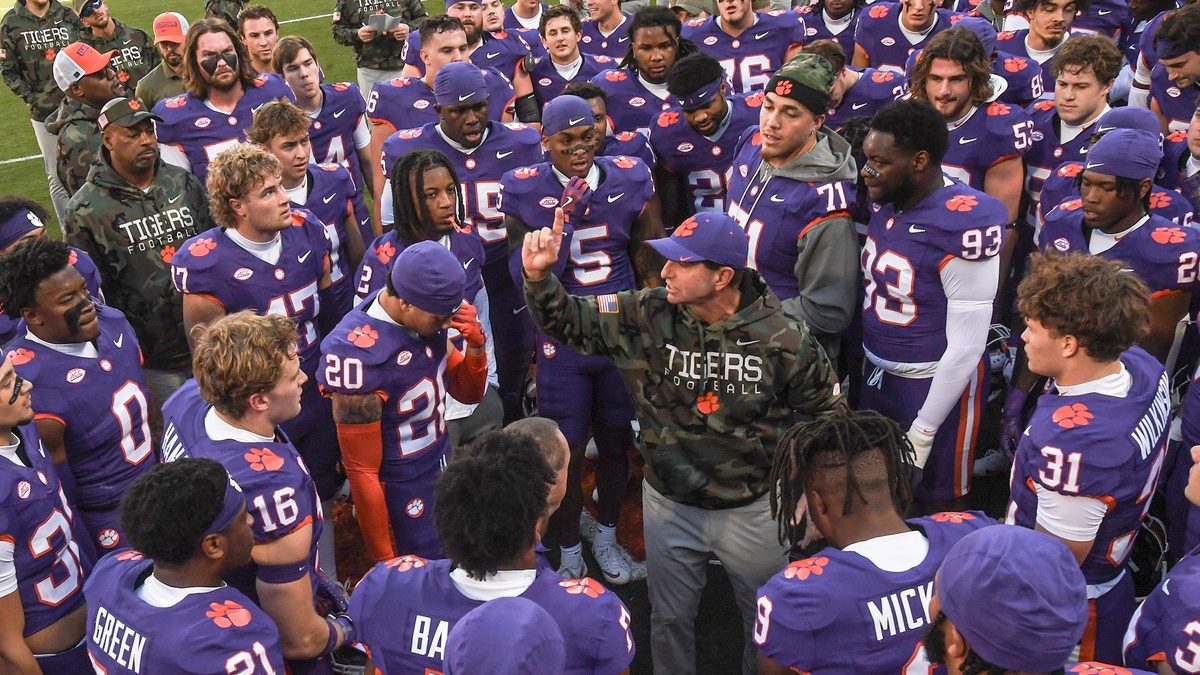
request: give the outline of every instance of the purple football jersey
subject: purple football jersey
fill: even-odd
[[[605,137],[605,145],[603,151],[596,154],[602,156],[611,157],[624,156],[635,157],[650,167],[654,167],[657,163],[656,157],[647,137],[639,133],[627,131]]]
[[[1151,592],[1136,611],[1123,640],[1124,664],[1157,672],[1157,663],[1164,662],[1176,673],[1188,673],[1200,666],[1200,627],[1196,623],[1200,615],[1200,551],[1192,551],[1181,559],[1158,587]]]
[[[580,295],[597,295],[635,289],[636,283],[629,247],[634,222],[654,194],[654,188],[649,169],[641,160],[629,157],[601,157],[594,158],[601,173],[599,187],[592,192],[590,204],[582,218],[566,225],[560,259],[554,270],[569,293]],[[502,178],[500,210],[523,221],[530,229],[551,228],[564,186],[555,175],[549,162],[507,172]]]
[[[838,674],[917,672],[913,665],[925,672],[929,665],[925,658],[922,640],[934,618],[929,615],[928,604],[933,595],[934,576],[950,548],[968,533],[997,523],[981,512],[946,512],[907,521],[912,529],[921,532],[929,543],[923,562],[901,573],[882,570],[861,554],[828,547],[811,557],[791,563],[759,589],[756,621],[753,636],[760,652],[795,672]]]
[[[893,204],[885,204],[872,215],[862,256],[866,285],[864,301],[863,339],[865,348],[882,359],[900,363],[923,363],[939,361],[947,347],[945,335],[947,299],[940,275],[941,268],[949,259],[982,260],[999,255],[1008,221],[1007,210],[998,200],[958,182],[953,182],[936,191],[912,209],[896,214]]]
[[[1064,143],[1060,141],[1060,121],[1053,100],[1042,100],[1025,110],[1033,122],[1032,143],[1024,156],[1025,168],[1025,191],[1030,203],[1025,222],[1031,225],[1037,223],[1041,189],[1046,178],[1064,161],[1075,161],[1084,157],[1089,149],[1094,121],[1085,128],[1074,138]]]
[[[94,262],[88,254],[80,249],[71,246],[69,262],[83,277],[90,293],[94,298],[103,299],[99,272]],[[0,346],[6,345],[17,337],[18,333],[23,332],[23,319],[12,319],[0,310]]]
[[[762,172],[760,127],[755,125],[742,134],[731,169],[728,190],[728,212],[746,231],[750,241],[747,266],[760,272],[773,292],[783,301],[799,295],[799,283],[795,269],[802,239],[811,227],[824,220],[840,216],[849,218],[849,207],[855,201],[855,180],[808,182],[774,176],[773,172]]]
[[[992,74],[1003,79],[1006,86],[996,99],[1001,102],[1026,107],[1044,96],[1046,91],[1045,75],[1036,62],[1029,58],[999,51],[992,63]]]
[[[1084,168],[1084,164],[1080,162],[1065,162],[1052,173],[1043,184],[1039,209],[1039,222],[1044,223],[1045,215],[1056,206],[1079,197],[1079,191],[1076,185],[1077,178]],[[1157,215],[1177,225],[1185,226],[1191,223],[1193,216],[1193,208],[1190,202],[1177,192],[1155,184],[1149,197],[1150,213]]]
[[[673,97],[660,98],[642,84],[636,70],[629,68],[617,68],[604,71],[592,78],[591,82],[599,86],[606,92],[607,101],[608,126],[611,133],[626,131],[636,131],[648,136],[650,126],[660,112],[673,107]]]
[[[374,318],[366,313],[370,303],[375,302],[374,294],[347,315],[321,344],[324,361],[316,376],[325,394],[339,393],[351,396],[378,393],[386,402],[383,408],[382,427],[383,456],[381,473],[385,481],[389,475],[417,474],[442,463],[450,450],[444,415],[448,387],[447,364],[447,333],[441,331],[428,338],[423,338],[395,323]]]
[[[322,105],[309,129],[312,151],[311,160],[318,164],[331,163],[344,164],[349,168],[352,181],[356,186],[362,174],[354,140],[355,131],[365,117],[365,103],[361,92],[356,84],[345,82],[320,85],[323,95]]]
[[[208,436],[204,418],[213,407],[202,398],[195,380],[189,380],[166,401],[164,405],[163,461],[174,461],[182,457],[207,458],[221,463],[245,495],[254,538],[257,543],[268,543],[290,534],[306,525],[312,526],[309,562],[315,588],[318,565],[318,541],[323,528],[323,515],[316,487],[302,458],[283,432],[277,429],[274,442],[250,443],[234,440],[215,440]],[[245,569],[226,580],[254,600],[257,596],[252,569]]]
[[[1038,501],[1036,487],[1070,496],[1086,496],[1103,501],[1108,509],[1081,569],[1089,585],[1111,581],[1123,571],[1136,536],[1158,484],[1165,453],[1171,405],[1168,379],[1160,362],[1136,345],[1122,354],[1120,359],[1132,382],[1128,394],[1121,398],[1096,392],[1063,397],[1053,387],[1037,399],[1037,405],[1017,449],[1012,472],[1006,523],[1032,528],[1037,524]]]
[[[782,66],[788,50],[807,41],[804,16],[788,9],[769,12],[755,12],[755,22],[736,37],[726,32],[718,22],[718,16],[684,22],[682,37],[691,40],[706,53],[719,61],[733,84],[732,93],[748,93],[764,89],[772,74]]]
[[[1096,34],[1105,36],[1116,40],[1123,24],[1127,21],[1131,14],[1128,4],[1125,0],[1097,0],[1088,7],[1087,11],[1078,12],[1071,24],[1070,28],[1071,34]]]
[[[1200,210],[1200,171],[1188,175],[1188,162],[1191,155],[1186,139],[1187,132],[1180,130],[1169,133],[1164,141],[1164,157],[1159,175],[1158,183],[1165,187],[1176,191],[1190,201],[1193,211]]]
[[[369,214],[364,202],[361,191],[357,189],[349,171],[345,166],[335,163],[322,163],[308,168],[308,197],[306,203],[292,205],[309,210],[324,227],[325,236],[330,246],[330,278],[333,295],[337,302],[338,316],[344,315],[352,307],[354,291],[353,274],[346,247],[347,228],[357,228],[365,243],[374,237]]]
[[[1170,131],[1187,130],[1194,114],[1200,94],[1200,83],[1194,83],[1182,89],[1169,79],[1165,67],[1161,64],[1156,64],[1151,72],[1150,98],[1156,104],[1167,122]]]
[[[651,129],[649,139],[661,168],[686,180],[695,211],[725,211],[729,168],[732,164],[738,142],[743,130],[757,125],[764,94],[759,92],[754,94],[741,94],[728,97],[728,122],[724,123],[713,137],[704,136],[695,130],[678,110],[669,110],[660,114]]]
[[[606,35],[602,32],[597,22],[590,20],[584,21],[582,25],[582,35],[579,45],[580,50],[586,54],[607,57],[616,61],[622,60],[630,50],[630,39],[629,30],[631,18],[630,14],[622,12],[621,23],[610,33]]]
[[[274,621],[245,595],[228,586],[187,595],[171,607],[156,607],[137,596],[138,590],[153,572],[153,561],[132,550],[126,550],[105,557],[97,565],[85,585],[88,608],[87,651],[97,671],[113,675],[133,675],[141,673],[285,673],[279,634]]]
[[[984,107],[976,107],[962,123],[949,130],[948,147],[942,163],[943,172],[980,191],[984,190],[984,180],[989,169],[999,163],[1024,154],[1029,148],[1032,142],[1033,123],[1021,108],[1004,103],[994,102]]]
[[[389,673],[441,673],[446,640],[451,629],[468,612],[483,603],[464,596],[449,577],[452,565],[450,560],[427,560],[414,556],[402,556],[376,565],[360,581],[351,598],[349,613],[359,630],[358,637],[370,649],[373,662]],[[561,631],[566,648],[565,674],[619,674],[628,667],[635,654],[628,611],[618,597],[592,578],[565,579],[550,569],[538,569],[532,585],[518,596],[536,603],[549,613]]]
[[[1142,223],[1119,238],[1115,245],[1099,254],[1106,259],[1118,260],[1133,270],[1146,284],[1154,295],[1191,290],[1196,286],[1200,251],[1200,232],[1191,227],[1180,226],[1160,216],[1151,214]],[[1080,200],[1076,198],[1062,203],[1048,213],[1038,239],[1040,250],[1062,252],[1089,252],[1088,231],[1084,226]]]
[[[877,2],[865,9],[856,27],[854,40],[867,54],[870,66],[882,70],[891,70],[902,73],[911,52],[922,48],[925,43],[936,34],[951,27],[954,14],[948,10],[936,9],[937,17],[933,25],[915,42],[910,40],[900,26],[901,4],[889,2]]]
[[[0,541],[11,545],[18,589],[24,613],[24,636],[32,635],[52,625],[85,604],[81,586],[91,567],[90,560],[79,551],[79,526],[62,490],[54,465],[43,447],[34,423],[12,428],[29,465],[19,465],[5,458],[0,458]]]
[[[1040,82],[1042,93],[1039,98],[1043,96],[1052,100],[1055,87],[1055,79],[1052,69],[1053,57],[1040,64],[1033,58],[1027,45],[1026,40],[1030,29],[1026,28],[1013,31],[1002,31],[997,34],[996,47],[999,52],[1019,58],[1027,59],[1026,67],[1040,69],[1041,77]]]
[[[507,30],[522,29],[523,25],[513,11],[512,6],[508,6],[504,13],[503,28]],[[539,19],[541,14],[549,7],[546,3],[541,3],[538,14]]]
[[[392,230],[378,237],[369,245],[356,273],[357,285],[355,290],[354,305],[358,306],[364,300],[385,286],[386,278],[396,257],[410,244],[402,239],[396,231]],[[482,243],[469,226],[462,230],[456,231],[449,235],[450,243],[449,249],[463,265],[466,276],[464,299],[472,302],[484,284],[481,273],[484,256]]]
[[[1172,13],[1175,9],[1169,9],[1161,12],[1149,21],[1143,29],[1138,43],[1139,55],[1138,65],[1144,65],[1147,71],[1151,71],[1158,63],[1158,54],[1155,39],[1158,28],[1164,19]],[[1135,73],[1137,68],[1135,65]]]
[[[184,242],[172,259],[172,277],[180,293],[207,296],[216,302],[229,314],[246,309],[262,314],[275,314],[292,318],[298,325],[301,366],[310,376],[315,373],[320,339],[317,318],[320,311],[318,287],[330,249],[324,225],[305,209],[292,209],[293,226],[281,231],[282,251],[276,264],[270,264],[247,251],[232,240],[221,227],[212,228]]]
[[[829,39],[838,42],[844,51],[847,63],[852,60],[855,45],[854,36],[861,12],[859,7],[852,8],[848,15],[839,20],[831,20],[817,4],[796,6],[793,11],[799,13],[805,22],[806,30],[806,43],[821,39]]]
[[[507,234],[498,204],[500,199],[500,177],[511,167],[529,166],[542,160],[541,136],[537,130],[520,123],[489,123],[481,144],[466,152],[451,144],[435,122],[418,128],[403,130],[391,135],[383,144],[382,159],[385,176],[390,176],[391,166],[399,157],[416,150],[435,150],[446,156],[454,166],[460,182],[460,193],[464,201],[466,217],[464,224],[475,229],[485,248],[488,262],[504,259],[508,252]]]
[[[893,71],[868,68],[862,70],[858,79],[844,94],[836,109],[826,110],[825,126],[837,131],[841,129],[850,118],[860,116],[870,116],[887,104],[903,96],[906,90],[905,77]]]
[[[569,80],[563,78],[548,55],[540,58],[535,62],[530,72],[534,93],[540,107],[544,107],[547,102],[559,96],[570,82],[587,82],[600,73],[617,65],[617,61],[607,56],[582,53],[582,62],[576,74]]]
[[[501,31],[483,31],[479,45],[469,54],[469,59],[473,64],[482,69],[492,68],[511,80],[516,72],[517,66],[530,52],[530,47],[522,37],[513,32]],[[411,31],[405,41],[402,54],[406,64],[414,67],[423,78],[425,74],[425,65],[420,55],[420,31]]]
[[[163,119],[156,126],[159,144],[177,146],[188,157],[193,174],[205,185],[209,163],[222,151],[245,141],[244,134],[252,124],[254,111],[267,102],[278,99],[296,101],[292,91],[277,74],[263,74],[258,76],[253,86],[246,88],[243,95],[230,114],[219,112],[208,106],[206,101],[187,93],[161,100],[153,107],[153,112]]]
[[[32,398],[37,417],[58,421],[65,427],[64,440],[70,469],[76,484],[74,498],[79,506],[94,508],[116,505],[128,485],[158,462],[157,448],[148,423],[148,391],[142,370],[139,344],[128,322],[119,310],[96,304],[101,335],[94,341],[98,354],[93,358],[68,355],[34,341],[24,334],[13,343],[10,356],[18,374],[34,383]]]
[[[373,87],[366,106],[367,113],[372,123],[390,126],[394,130],[407,129],[438,121],[433,90],[425,80],[417,77],[402,77],[390,80],[377,82]],[[492,69],[483,69],[488,95],[488,117],[494,121],[501,121],[505,113],[513,104],[515,96],[512,86],[504,76]]]

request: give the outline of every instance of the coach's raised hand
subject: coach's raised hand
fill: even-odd
[[[558,260],[563,238],[564,210],[560,207],[555,209],[554,221],[551,228],[540,228],[526,233],[522,248],[522,263],[525,276],[532,281],[539,281],[547,275]]]

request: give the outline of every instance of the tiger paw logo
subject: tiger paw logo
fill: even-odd
[[[74,266],[78,263],[79,256],[77,250],[71,249],[69,254],[68,261],[69,265]]]
[[[1186,239],[1186,235],[1180,227],[1158,227],[1151,233],[1151,237],[1157,244],[1173,244],[1182,242]]]
[[[1180,129],[1172,132],[1167,136],[1166,141],[1176,143],[1182,142],[1186,139],[1187,133],[1187,129]]]
[[[1039,111],[1048,111],[1055,108],[1055,101],[1052,99],[1048,99],[1046,100],[1042,100],[1034,104],[1034,108]]]
[[[1063,406],[1055,410],[1052,416],[1052,420],[1061,427],[1067,429],[1083,426],[1087,426],[1094,417],[1087,407],[1085,403],[1076,403]]]
[[[405,509],[406,515],[414,519],[420,518],[425,512],[425,505],[422,499],[418,498],[414,498],[406,504]]]
[[[884,71],[876,70],[871,77],[872,81],[879,83],[889,82],[893,80],[896,74],[891,71]]]
[[[123,83],[127,83],[130,79],[130,76],[127,71],[121,70],[118,75],[118,80]],[[131,104],[130,109],[136,109]]]
[[[426,559],[413,555],[403,555],[390,560],[385,564],[389,568],[401,572],[406,572],[410,570],[425,567],[427,563]]]
[[[335,90],[340,91],[346,91],[350,88],[350,84],[346,82],[339,82],[332,85]]]
[[[28,363],[33,360],[35,356],[35,352],[24,348],[19,348],[8,353],[8,359],[13,366],[20,366]]]
[[[698,223],[693,215],[679,225],[675,230],[673,234],[674,237],[683,238],[691,237],[695,232],[698,226]]]
[[[252,619],[251,612],[233,600],[227,600],[222,603],[210,603],[209,608],[205,615],[212,620],[214,624],[223,629],[246,626]]]
[[[1149,200],[1149,205],[1151,209],[1160,209],[1165,208],[1171,204],[1173,200],[1169,194],[1165,192],[1159,191],[1151,194]]]
[[[625,156],[619,156],[614,158],[613,159],[613,164],[619,168],[624,169],[629,169],[633,168],[637,165],[637,161],[633,158]]]
[[[743,100],[750,108],[758,108],[762,106],[765,98],[765,92],[759,90],[748,96]]]
[[[114,554],[116,559],[122,561],[132,561],[141,560],[145,557],[141,553],[135,550],[129,549]]]
[[[704,415],[709,415],[715,413],[720,409],[720,405],[718,397],[714,392],[706,392],[698,397],[696,401],[697,408],[700,413]]]
[[[160,257],[164,264],[170,265],[177,250],[175,246],[167,245],[160,252]]]
[[[392,243],[388,242],[384,242],[375,248],[375,253],[377,257],[384,265],[388,265],[396,254],[396,249]]]
[[[788,95],[793,89],[792,81],[781,79],[776,84],[774,91],[777,95],[784,96]]]
[[[306,221],[306,217],[305,212],[293,210],[290,213],[293,227],[302,227]]]
[[[1061,204],[1055,208],[1065,211],[1074,211],[1080,209],[1082,205],[1081,199],[1072,199]]]
[[[634,140],[638,136],[637,132],[626,131],[618,133],[615,137],[617,140],[626,142]]]
[[[1071,162],[1063,165],[1057,169],[1057,173],[1060,177],[1073,178],[1079,175],[1083,168],[1082,164],[1075,162]]]
[[[1130,670],[1120,667],[1100,663],[1088,662],[1082,662],[1072,667],[1068,672],[1080,675],[1132,675]]]
[[[577,579],[566,579],[559,582],[560,586],[566,589],[569,594],[585,595],[593,599],[597,598],[607,591],[600,583],[593,579],[585,577]]]
[[[111,549],[119,543],[120,538],[119,533],[114,529],[110,528],[106,528],[97,535],[97,540],[101,547],[107,549]]]
[[[251,469],[256,472],[260,472],[265,471],[272,472],[280,470],[284,464],[284,460],[268,448],[252,448],[242,456],[249,464]]]
[[[369,325],[355,327],[350,333],[348,339],[351,344],[362,349],[367,349],[373,346],[377,343],[380,333]]]
[[[1006,72],[1012,73],[1016,73],[1026,69],[1028,66],[1028,61],[1021,57],[1013,57],[1009,58],[1006,58],[1003,65]]]
[[[992,102],[987,109],[987,115],[994,116],[1007,115],[1011,110],[1010,106],[997,102]]]
[[[889,8],[884,5],[874,5],[869,12],[869,16],[873,18],[880,19],[886,17],[889,12]]]
[[[556,354],[556,348],[554,344],[548,341],[545,341],[542,346],[542,351],[544,355],[547,359],[552,359]]]
[[[47,48],[44,53],[46,60],[53,61],[57,53],[55,49],[51,48]]]
[[[513,174],[515,178],[522,180],[537,177],[539,174],[538,169],[534,167],[523,167],[515,170]]]
[[[1015,32],[1011,31],[1002,31],[997,34],[996,39],[999,41],[1010,40],[1015,36]]]
[[[663,128],[668,127],[678,122],[679,118],[679,113],[674,111],[669,111],[661,113],[657,121],[658,126]]]
[[[805,581],[811,576],[819,576],[823,574],[824,568],[829,564],[829,558],[825,556],[818,556],[805,559],[799,560],[789,564],[784,570],[784,576],[788,579],[796,579],[800,581]]]
[[[169,98],[164,101],[164,105],[168,108],[176,109],[184,106],[186,102],[185,95],[180,95],[175,97]]]
[[[627,79],[627,73],[623,70],[610,70],[605,73],[605,80],[612,82],[619,82]]]
[[[413,129],[406,129],[398,132],[398,138],[406,140],[411,140],[419,137],[423,134],[421,128],[415,128]]]
[[[945,204],[947,209],[953,212],[971,212],[978,202],[975,196],[971,195],[957,195],[950,198]]]
[[[218,246],[212,238],[203,238],[191,243],[188,247],[189,254],[195,257],[202,257],[207,255]]]
[[[972,514],[964,512],[940,512],[930,516],[933,521],[940,522],[945,522],[959,524],[965,521],[974,520],[975,516]]]

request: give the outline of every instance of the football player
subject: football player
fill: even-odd
[[[451,460],[437,483],[436,529],[444,542],[448,559],[430,560],[408,554],[376,565],[360,581],[351,599],[350,614],[364,629],[361,638],[371,651],[373,661],[388,672],[438,671],[447,652],[447,638],[453,627],[471,610],[496,598],[519,597],[536,603],[553,617],[566,642],[565,667],[555,671],[575,675],[587,673],[612,674],[626,672],[635,654],[628,611],[615,594],[590,578],[563,578],[552,570],[537,568],[535,551],[540,524],[547,517],[548,493],[555,476],[536,447],[518,434],[502,431],[486,434],[468,456]]]
[[[506,8],[503,24],[504,29],[524,29],[535,31],[540,21],[541,13],[549,6],[537,0],[519,0]]]
[[[548,102],[563,93],[563,88],[570,83],[586,82],[615,63],[609,56],[581,52],[580,42],[583,26],[578,16],[570,7],[559,5],[548,9],[542,16],[539,31],[548,53],[534,62],[530,72],[539,107],[543,107]],[[605,3],[611,0],[598,0]]]
[[[64,242],[40,236],[0,257],[0,300],[11,318],[23,320],[24,328],[10,347],[10,359],[20,375],[34,384],[33,401],[39,435],[90,540],[89,546],[102,555],[123,545],[118,509],[121,496],[130,484],[159,461],[158,449],[149,427],[149,393],[142,370],[140,346],[123,313],[100,303],[91,294],[81,274],[70,264],[71,250]]]
[[[443,664],[443,672],[450,675],[483,672],[499,675],[522,675],[534,667],[549,673],[566,673],[566,650],[561,631],[551,615],[533,601],[520,597],[502,597],[485,602],[461,617],[447,635]]]
[[[819,0],[812,4],[796,7],[795,11],[803,17],[806,28],[806,44],[820,40],[832,40],[844,51],[843,61],[849,62],[853,57],[855,49],[854,36],[864,3],[859,0]]]
[[[934,35],[951,27],[953,14],[950,10],[943,9],[931,0],[904,0],[904,2],[878,2],[870,6],[859,20],[854,33],[855,48],[852,65],[859,68],[870,66],[880,70],[890,70],[903,73],[909,54],[913,51],[921,48]]]
[[[730,95],[723,68],[717,60],[700,52],[681,59],[672,70],[667,82],[668,89],[680,109],[662,112],[650,130],[650,144],[659,160],[655,170],[655,183],[663,208],[665,225],[672,229],[694,212],[726,210],[728,170],[732,163],[737,142],[743,130],[758,122],[758,112],[763,100],[763,94]]]
[[[914,497],[924,508],[961,499],[969,490],[974,450],[985,391],[983,354],[999,279],[1000,259],[1009,214],[999,200],[946,177],[939,165],[947,150],[948,133],[944,118],[925,101],[897,101],[875,114],[863,146],[866,162],[861,172],[871,200],[881,207],[871,217],[861,261],[866,283],[863,313],[864,378],[860,393],[860,408],[880,411],[905,427],[923,475],[914,486]]]
[[[801,52],[819,55],[826,59],[833,68],[836,78],[830,92],[829,106],[825,113],[824,126],[834,131],[840,131],[850,118],[872,115],[885,105],[903,96],[906,90],[906,79],[894,71],[869,68],[857,69],[849,66],[837,43],[830,40],[817,40],[806,44]]]
[[[78,524],[62,490],[52,461],[38,437],[31,397],[32,384],[16,374],[10,355],[0,352],[0,445],[0,609],[0,668],[21,675],[72,675],[90,670],[84,642],[86,613],[82,584],[91,567],[90,557],[80,552]]]
[[[1174,131],[1164,141],[1164,174],[1160,178],[1160,182],[1163,186],[1177,190],[1190,202],[1194,210],[1200,210],[1200,99],[1198,101],[1187,131]]]
[[[1055,56],[1071,37],[1071,26],[1077,14],[1087,12],[1090,5],[1090,0],[1014,0],[1013,8],[1029,18],[1029,28],[1002,32],[997,35],[997,47],[1005,52],[1030,59],[1040,65],[1043,73],[1043,82],[1046,97],[1052,98],[1056,88],[1056,71]]]
[[[538,59],[546,55],[546,49],[539,39],[537,29],[515,28],[505,25],[506,6],[503,0],[483,0],[483,26],[485,31],[492,33],[497,37],[501,37],[526,44],[526,51]]]
[[[590,20],[584,23],[582,27],[581,49],[586,53],[598,56],[604,56],[618,60],[624,57],[628,51],[630,36],[628,28],[632,16],[621,9],[621,0],[587,0],[586,5]]]
[[[855,202],[856,165],[848,143],[839,135],[823,127],[823,112],[828,109],[835,75],[831,65],[817,54],[800,54],[771,76],[759,114],[759,124],[743,131],[734,154],[728,186],[728,212],[746,231],[750,240],[748,267],[759,271],[789,314],[806,322],[833,364],[838,362],[841,333],[852,323],[861,278],[855,264],[859,247],[849,209]]]
[[[458,258],[438,241],[416,241],[399,253],[387,276],[386,285],[345,317],[321,345],[325,365],[318,374],[323,392],[332,397],[338,436],[358,519],[370,557],[377,562],[402,554],[438,556],[442,545],[434,526],[434,486],[449,456],[450,446],[444,415],[447,395],[469,405],[482,401],[487,375],[486,339],[479,325],[474,307],[465,302],[466,276]],[[448,342],[447,329],[452,327],[462,334],[467,346],[465,354]],[[455,190],[453,183],[440,189]]]
[[[205,19],[195,23],[191,28],[184,46],[186,94],[161,100],[152,110],[163,120],[156,125],[161,156],[164,161],[188,169],[204,184],[210,163],[221,152],[242,142],[244,131],[250,127],[254,111],[267,101],[283,98],[294,100],[294,95],[281,78],[273,74],[255,75],[246,48],[230,26],[219,20]]]
[[[555,271],[569,290],[581,295],[597,295],[635,289],[639,283],[656,285],[657,274],[642,242],[663,231],[649,167],[634,157],[595,157],[595,131],[591,107],[581,98],[567,95],[553,100],[543,112],[542,141],[551,161],[509,171],[501,180],[501,203],[514,260],[527,231],[552,227],[555,208],[562,206],[570,224],[569,242]],[[551,524],[562,549],[561,572],[572,578],[585,575],[577,526],[583,504],[579,478],[589,425],[601,454],[599,529],[591,549],[608,580],[621,585],[631,580],[630,562],[616,540],[615,529],[627,479],[627,452],[633,440],[630,422],[636,417],[618,369],[604,357],[581,355],[549,337],[539,336],[537,381],[539,413],[558,422],[573,451],[567,498]]]
[[[273,73],[272,60],[276,45],[279,39],[279,23],[271,9],[263,5],[255,4],[245,7],[238,15],[237,28],[240,39],[246,46],[247,53],[250,58],[250,64],[256,73]]]
[[[924,661],[920,629],[934,620],[925,600],[932,595],[935,572],[952,546],[966,535],[996,522],[979,512],[950,512],[904,520],[912,497],[908,474],[912,458],[899,425],[875,412],[839,412],[833,416],[795,426],[781,439],[771,475],[773,514],[779,522],[781,540],[796,547],[812,535],[824,540],[828,546],[784,568],[758,590],[754,639],[759,651],[759,672],[765,675],[781,675],[791,672],[902,672]]]
[[[1161,362],[1135,345],[1150,324],[1150,292],[1138,276],[1122,270],[1126,263],[1085,254],[1065,255],[1033,255],[1030,272],[1018,287],[1018,306],[1027,327],[1022,335],[1030,371],[1051,378],[1019,443],[1012,472],[1006,522],[1049,533],[1067,545],[1088,583],[1087,626],[1080,646],[1080,660],[1120,661],[1122,637],[1135,607],[1133,577],[1125,567],[1135,538],[1157,488],[1163,464],[1170,419],[1170,388]],[[1113,131],[1106,138],[1137,132]],[[1091,195],[1097,188],[1086,186],[1083,193]]]
[[[639,158],[649,167],[657,166],[655,154],[649,144],[648,137],[635,131],[625,131],[608,135],[607,93],[595,84],[586,81],[567,84],[562,93],[584,99],[592,109],[596,132],[596,140],[595,147],[597,156],[626,156]]]
[[[1196,105],[1200,102],[1200,7],[1186,6],[1166,17],[1158,29],[1155,39],[1158,63],[1151,72],[1150,97],[1150,106],[1162,119],[1164,130],[1169,131],[1187,129]]]
[[[185,458],[158,467],[131,485],[122,503],[122,519],[133,549],[104,557],[84,586],[89,607],[87,648],[95,666],[112,675],[158,672],[251,672],[284,672],[279,631],[273,620],[248,597],[222,580],[250,562],[254,539],[246,496],[224,468],[214,460]],[[172,627],[171,640],[156,639],[166,625]]]
[[[253,532],[252,566],[241,567],[225,575],[224,580],[260,605],[279,628],[282,653],[294,669],[308,669],[323,663],[325,655],[355,639],[353,626],[346,616],[322,617],[315,608],[320,573],[319,544],[324,522],[319,495],[308,467],[280,425],[300,414],[307,373],[301,367],[297,328],[292,319],[277,315],[258,316],[247,310],[218,318],[195,332],[193,370],[197,376],[178,390],[165,404],[164,459],[172,462],[184,456],[217,460],[245,494]]]
[[[684,25],[682,35],[719,61],[729,77],[733,93],[748,93],[760,90],[780,67],[800,50],[806,39],[805,21],[798,12],[755,12],[751,0],[721,0],[717,3],[718,15],[700,20],[693,20]]]

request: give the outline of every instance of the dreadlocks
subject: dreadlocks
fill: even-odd
[[[417,150],[401,156],[392,166],[393,229],[409,244],[440,237],[433,232],[430,222],[432,218],[422,196],[425,191],[424,177],[426,172],[438,168],[445,168],[449,173],[455,186],[461,185],[452,163],[441,153],[431,150]],[[455,215],[459,223],[465,222],[465,211],[460,193],[456,197]]]
[[[879,462],[883,463],[893,504],[899,514],[905,513],[912,499],[907,467],[912,463],[912,449],[901,429],[895,422],[874,411],[848,411],[797,424],[784,433],[779,442],[769,480],[771,485],[770,504],[778,525],[778,535],[780,543],[797,542],[803,537],[795,520],[796,507],[814,476],[821,471],[845,470],[845,496],[843,515],[851,514],[855,496],[864,503],[867,499],[856,473]]]
[[[630,39],[630,46],[623,60],[619,63],[618,68],[627,68],[632,65],[636,70],[636,59],[634,55],[633,47],[637,30],[645,28],[661,28],[671,39],[675,47],[674,63],[691,54],[700,53],[699,48],[691,41],[681,37],[682,23],[673,11],[664,6],[648,6],[637,9],[630,21],[628,32]]]

